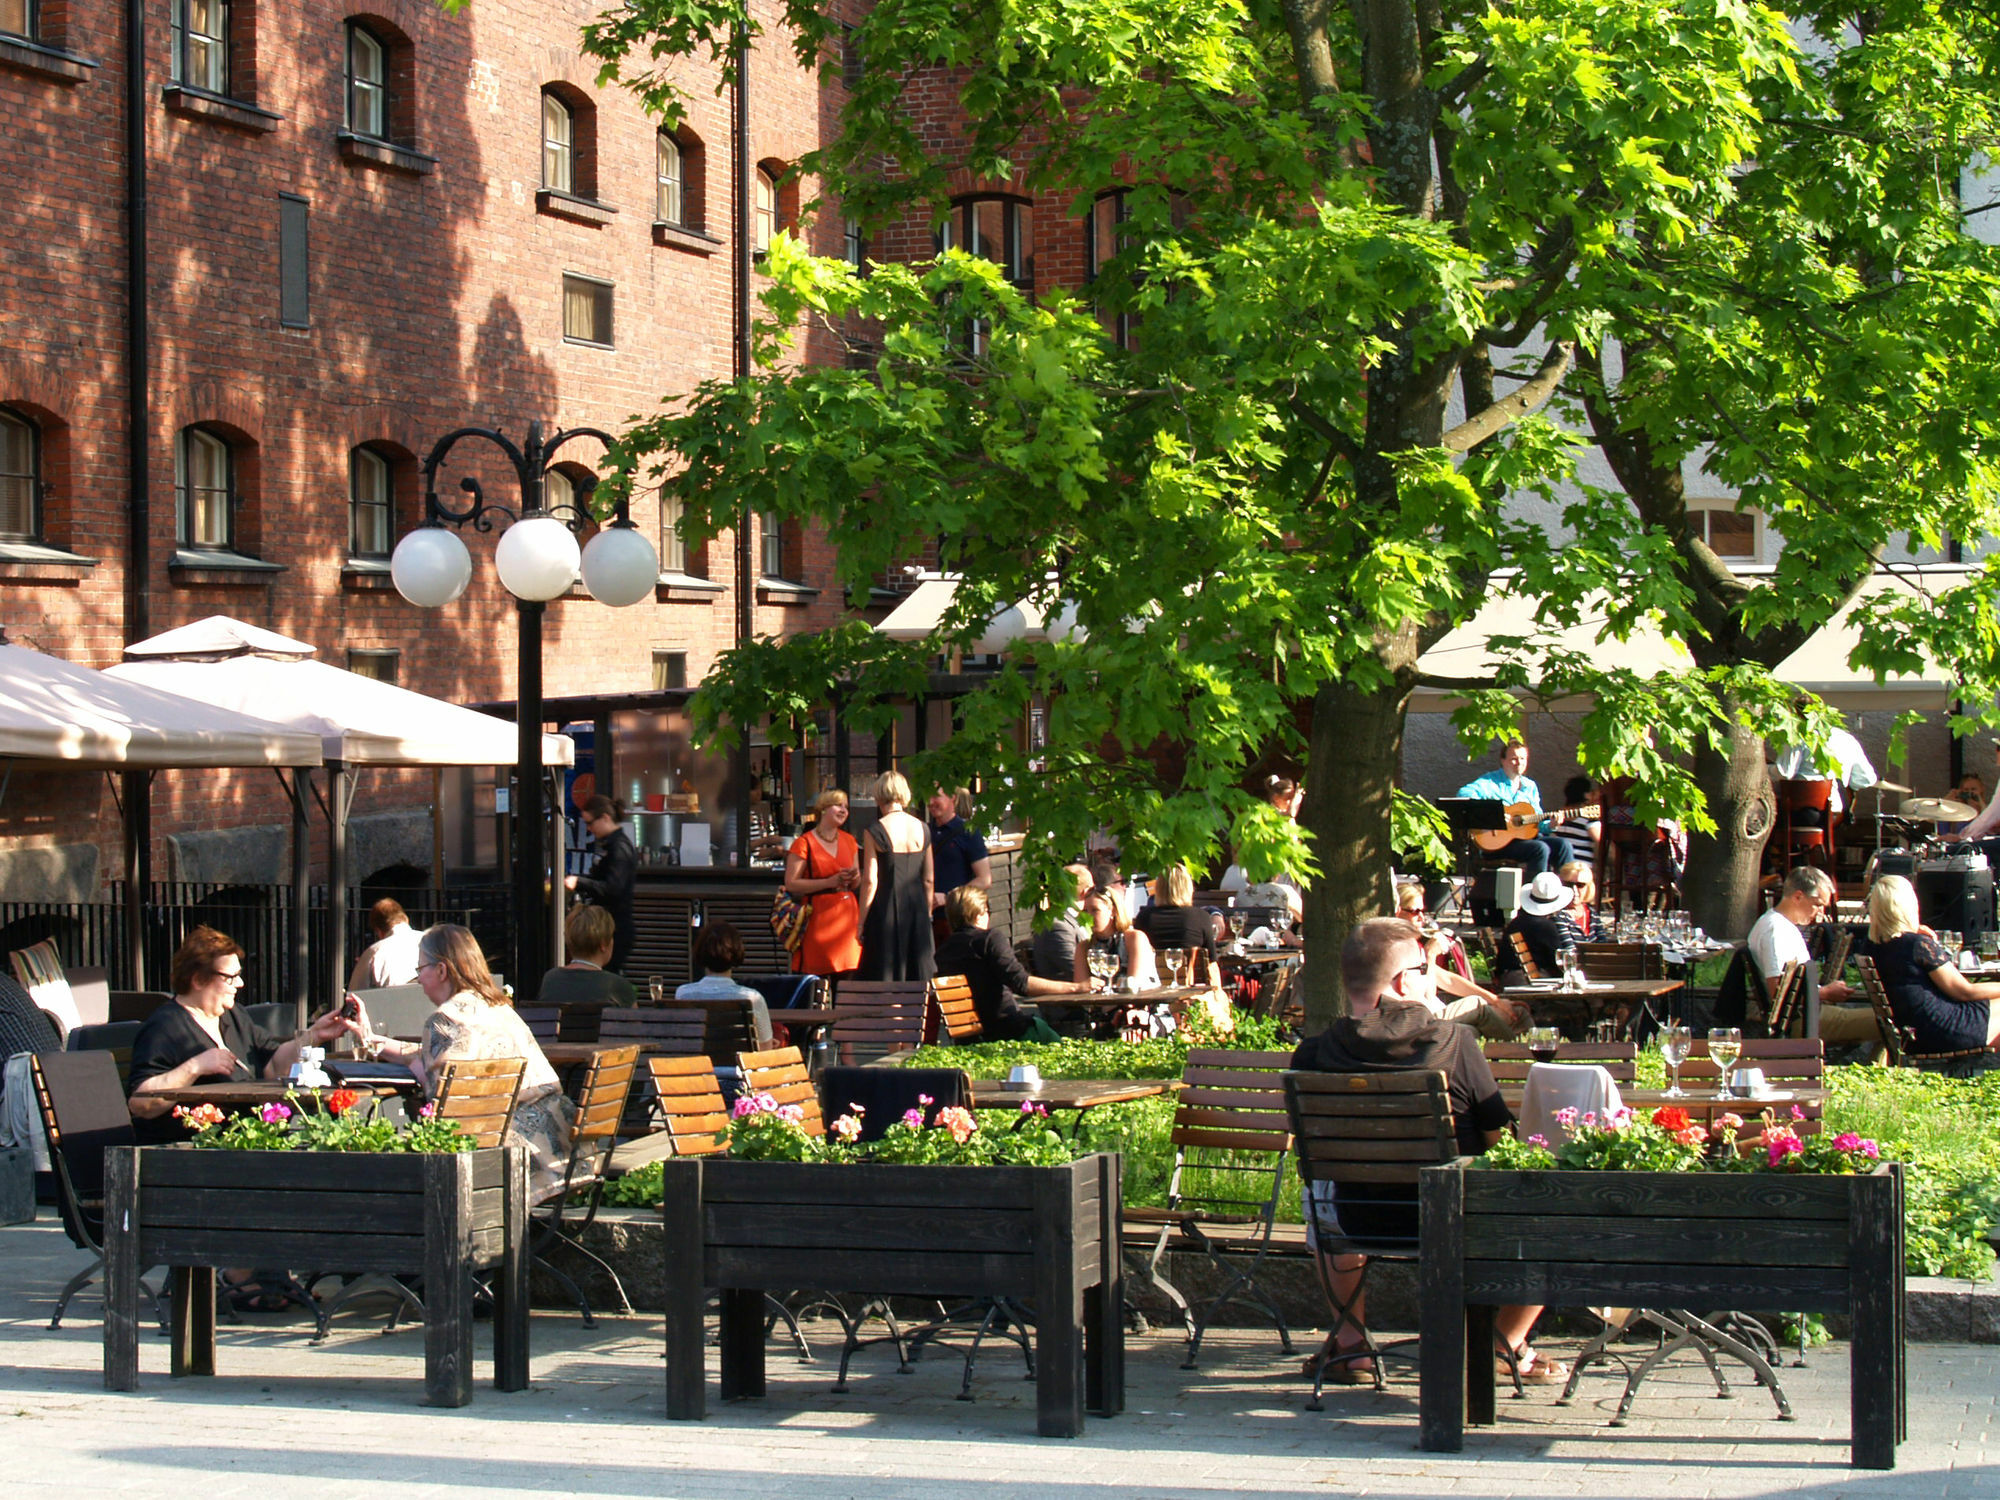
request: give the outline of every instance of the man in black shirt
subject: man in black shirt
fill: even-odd
[[[599,854],[587,876],[566,876],[566,885],[580,896],[609,911],[614,921],[615,939],[606,969],[622,975],[636,936],[633,906],[637,866],[637,852],[619,820],[620,806],[607,797],[600,795],[588,799],[583,808],[585,826],[596,842]]]
[[[936,952],[936,972],[940,975],[962,975],[967,979],[986,1040],[1015,1040],[1026,1036],[1045,1043],[1060,1040],[1058,1034],[1036,1013],[1022,1006],[1018,997],[1090,993],[1090,981],[1058,980],[1031,976],[1021,965],[1004,936],[990,930],[987,892],[974,885],[962,885],[952,892],[945,908],[953,927],[952,935]]]
[[[1367,920],[1350,931],[1341,954],[1342,979],[1352,1013],[1300,1045],[1291,1062],[1295,1070],[1338,1072],[1440,1071],[1446,1075],[1459,1150],[1466,1155],[1479,1155],[1506,1131],[1512,1118],[1471,1029],[1434,1015],[1426,1004],[1434,995],[1432,962],[1415,925],[1396,917]],[[1366,1309],[1358,1297],[1364,1254],[1327,1254],[1324,1268],[1339,1300],[1350,1303],[1348,1320],[1335,1327],[1317,1360],[1339,1359],[1327,1372],[1331,1384],[1373,1384],[1373,1372],[1351,1354],[1364,1345],[1361,1328]],[[1568,1378],[1566,1368],[1527,1347],[1526,1339],[1541,1307],[1499,1308],[1495,1318],[1496,1337],[1515,1352],[1523,1382],[1543,1384]],[[1401,1216],[1380,1206],[1380,1190],[1372,1195],[1370,1222],[1341,1225],[1342,1232],[1360,1236],[1375,1232],[1378,1221]],[[1338,1198],[1306,1204],[1309,1235],[1316,1216],[1336,1227]],[[1397,1227],[1382,1223],[1379,1232],[1414,1238],[1414,1191],[1410,1193],[1411,1212]]]

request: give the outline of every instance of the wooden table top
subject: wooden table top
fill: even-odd
[[[1224,950],[1218,952],[1218,959],[1224,966],[1262,966],[1285,962],[1298,962],[1303,960],[1305,951],[1301,948],[1284,948],[1280,949],[1247,949],[1239,954]]]
[[[359,1082],[322,1088],[304,1087],[280,1080],[216,1081],[196,1084],[186,1088],[151,1091],[146,1097],[162,1100],[171,1105],[195,1105],[211,1103],[223,1108],[255,1106],[273,1102],[283,1102],[288,1092],[303,1097],[332,1093],[336,1087],[343,1087],[365,1098],[393,1097],[415,1086],[414,1080],[405,1088],[378,1082]]]
[[[1685,988],[1684,981],[1677,979],[1651,979],[1588,980],[1581,992],[1582,997],[1606,1000],[1630,1000],[1656,998]],[[1532,1001],[1538,998],[1574,995],[1579,992],[1564,992],[1556,982],[1524,985],[1508,985],[1500,991],[1503,997],[1515,1000]]]
[[[1209,986],[1174,986],[1132,993],[1097,991],[1087,994],[1044,995],[1035,997],[1034,1004],[1055,1007],[1070,1005],[1105,1008],[1134,1007],[1149,1007],[1169,1004],[1215,993]]]
[[[1044,1080],[1035,1084],[1011,1084],[1001,1080],[972,1080],[972,1104],[974,1108],[1018,1108],[1025,1102],[1033,1102],[1051,1110],[1085,1110],[1101,1105],[1134,1101],[1179,1091],[1183,1086],[1179,1079],[1099,1080]]]

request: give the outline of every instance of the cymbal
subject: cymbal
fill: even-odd
[[[1968,822],[1977,815],[1976,810],[1969,805],[1947,798],[1919,797],[1906,799],[1898,805],[1898,813],[1902,817],[1935,822]]]
[[[1912,787],[1888,781],[1877,781],[1869,790],[1907,794],[1913,791]]]

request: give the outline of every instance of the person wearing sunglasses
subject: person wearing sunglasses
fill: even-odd
[[[128,1106],[141,1144],[162,1144],[188,1140],[188,1131],[171,1114],[172,1105],[156,1096],[160,1091],[192,1087],[206,1078],[242,1081],[286,1079],[302,1045],[326,1047],[355,1028],[335,1011],[321,1016],[303,1033],[272,1029],[238,1006],[244,982],[245,951],[234,939],[204,924],[191,931],[173,957],[169,973],[175,996],[154,1009],[135,1038],[128,1080]]]

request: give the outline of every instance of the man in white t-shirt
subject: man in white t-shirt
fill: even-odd
[[[1789,873],[1777,905],[1758,919],[1748,935],[1749,956],[1773,996],[1786,963],[1811,961],[1802,927],[1822,920],[1837,902],[1837,888],[1829,875],[1814,866],[1800,866]],[[1880,1032],[1870,1006],[1846,1004],[1851,994],[1849,985],[1837,979],[1819,986],[1819,1037],[1830,1043],[1879,1042]]]
[[[416,980],[420,934],[410,926],[405,910],[394,899],[384,898],[371,906],[369,921],[376,940],[358,955],[349,979],[349,988],[356,990],[413,984]]]

